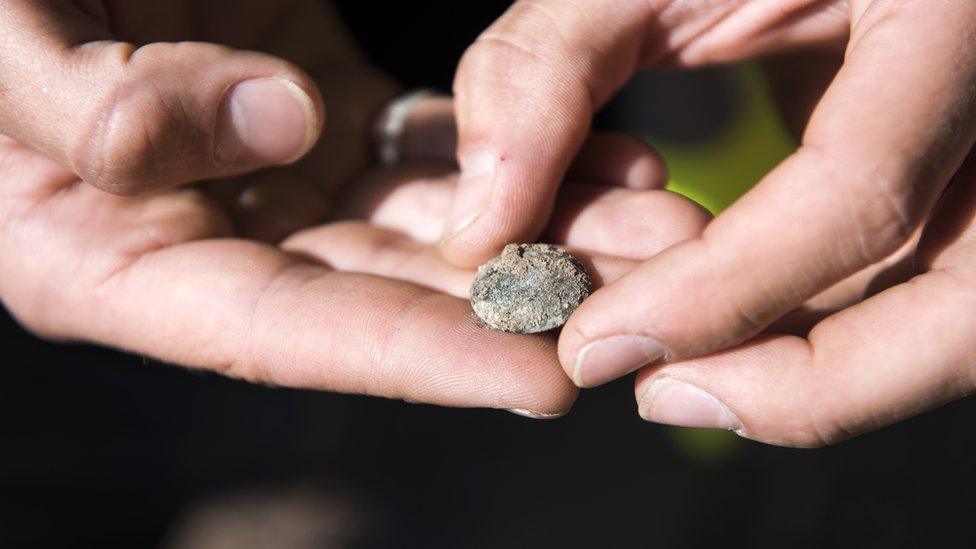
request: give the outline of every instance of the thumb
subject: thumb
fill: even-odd
[[[0,131],[50,156],[91,184],[114,193],[133,194],[209,178],[233,175],[269,165],[294,162],[309,150],[320,134],[324,118],[323,100],[308,75],[286,61],[260,53],[239,51],[208,43],[153,43],[140,47],[111,40],[109,33],[68,2],[11,2],[0,20],[0,33],[10,37],[0,42]]]
[[[488,258],[508,242],[531,240],[537,236],[549,217],[558,185],[589,131],[593,112],[632,74],[640,61],[642,39],[651,10],[643,4],[600,0],[586,10],[559,0],[519,1],[469,48],[459,65],[454,87],[458,135],[458,157],[462,173],[441,248],[445,258],[462,265],[474,265]]]

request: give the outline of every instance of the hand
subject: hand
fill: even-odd
[[[0,296],[20,321],[37,333],[50,338],[94,341],[260,383],[370,394],[446,405],[503,407],[535,418],[562,415],[570,407],[577,391],[559,368],[552,335],[514,335],[484,329],[475,319],[465,298],[474,272],[450,267],[438,257],[435,246],[457,178],[440,170],[416,168],[374,172],[353,186],[337,205],[338,215],[349,219],[300,231],[277,246],[235,237],[229,212],[202,190],[187,188],[137,197],[115,197],[83,183],[55,163],[7,138],[0,142],[0,255]],[[553,242],[601,251],[575,250],[587,263],[597,285],[618,277],[637,262],[615,255],[644,257],[701,231],[708,216],[688,201],[667,192],[578,185],[568,188],[548,234]],[[647,222],[613,226],[619,212],[653,212]],[[265,217],[259,214],[246,224],[258,228]]]
[[[559,346],[562,364],[580,387],[598,385],[654,362],[665,364],[642,369],[635,389],[643,418],[686,426],[727,428],[749,438],[776,444],[816,446],[874,429],[967,394],[976,388],[976,323],[971,319],[976,297],[972,148],[976,135],[976,5],[971,2],[903,3],[863,0],[782,3],[751,1],[700,2],[538,1],[519,1],[467,51],[456,78],[460,161],[465,170],[443,254],[459,264],[475,264],[507,241],[530,238],[542,224],[562,173],[586,134],[592,113],[639,67],[663,65],[696,66],[811,46],[845,54],[843,63],[817,102],[797,151],[711,224],[704,233],[658,255],[587,300],[563,329]],[[806,302],[824,316],[803,338],[759,333]],[[888,266],[910,265],[891,276]],[[793,327],[804,325],[795,317],[783,320]]]
[[[87,14],[70,5],[7,2],[2,24],[15,39],[2,44],[0,119],[5,136],[0,142],[0,298],[26,327],[47,338],[98,342],[260,383],[371,394],[447,405],[507,408],[542,418],[566,412],[577,392],[559,368],[552,336],[519,336],[486,330],[475,322],[468,303],[443,291],[463,295],[472,272],[456,272],[449,288],[446,270],[420,260],[396,268],[390,262],[410,241],[391,232],[402,222],[404,231],[444,222],[423,209],[451,198],[443,184],[419,193],[383,183],[396,174],[376,173],[362,182],[356,175],[367,167],[370,119],[396,88],[387,79],[360,61],[344,41],[312,50],[333,22],[310,1],[270,7],[256,1],[246,13],[259,15],[235,28],[205,25],[220,13],[221,2],[170,4],[163,7],[89,4]],[[690,204],[663,191],[631,197],[609,190],[596,192],[566,208],[556,241],[594,244],[613,204],[634,201],[662,210],[658,219],[630,246],[654,250],[700,231],[704,216]],[[451,101],[440,99],[418,106],[408,122],[401,149],[408,155],[449,159],[454,149]],[[664,180],[658,157],[633,139],[598,134],[578,170],[613,180],[613,168],[652,164],[654,181]],[[208,43],[170,44],[152,42],[135,51],[127,43],[87,42],[99,20],[140,44],[161,38],[216,40],[288,54],[316,75],[313,80],[297,66],[264,54],[246,53]],[[337,211],[372,216],[377,225],[349,222],[300,231],[325,220],[342,186],[348,187]],[[319,84],[333,115],[324,139],[312,146],[323,124]],[[623,163],[607,164],[598,153],[609,145],[626,152]],[[250,175],[256,167],[291,162],[312,148],[302,163]],[[592,258],[597,279],[621,262]],[[201,35],[184,36],[171,29],[201,28]],[[272,90],[281,83],[267,78],[284,78],[284,96]],[[288,37],[264,43],[246,37]],[[259,76],[259,84],[235,84]],[[383,229],[387,216],[400,220]],[[371,270],[384,276],[348,272]]]
[[[556,364],[553,341],[543,337],[523,338],[477,329],[462,301],[413,285],[376,277],[336,272],[270,244],[299,229],[323,221],[331,208],[333,191],[366,168],[371,120],[397,87],[360,60],[335,23],[315,2],[83,2],[1,2],[0,129],[14,139],[0,138],[0,297],[25,326],[48,338],[93,341],[261,383],[365,393],[451,405],[523,408],[545,412],[566,410],[576,394]],[[328,134],[318,142],[325,112],[319,85],[332,109]],[[307,153],[302,163],[255,174],[255,168],[292,162]],[[244,52],[216,42],[268,52]],[[210,181],[194,188],[180,185],[197,180]],[[169,44],[158,40],[207,40]]]

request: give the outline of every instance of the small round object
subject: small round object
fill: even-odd
[[[512,333],[532,333],[548,331],[563,325],[571,314],[589,294],[591,281],[582,264],[569,253],[549,244],[508,244],[500,255],[480,266],[472,284],[471,295],[472,307],[479,318],[492,328]]]

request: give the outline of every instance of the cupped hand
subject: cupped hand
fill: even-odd
[[[450,176],[433,179],[408,171],[375,171],[366,177],[372,120],[397,87],[363,62],[317,2],[275,3],[210,2],[144,3],[5,2],[0,26],[9,38],[0,47],[0,129],[10,137],[0,137],[0,295],[15,317],[37,334],[53,339],[91,341],[260,383],[376,395],[445,405],[505,408],[541,418],[565,413],[577,392],[559,367],[552,335],[520,336],[487,330],[476,321],[464,296],[472,274],[436,261],[430,227],[441,227],[454,187]],[[601,250],[613,220],[609,206],[633,203],[659,209],[661,215],[646,227],[635,225],[632,251],[641,255],[698,233],[705,217],[692,205],[664,191],[630,196],[609,188],[592,190],[568,203],[552,228],[554,241]],[[611,185],[632,165],[652,165],[648,180],[664,181],[659,159],[640,142],[620,136],[596,134],[577,163],[579,176]],[[405,158],[452,159],[454,147],[452,104],[445,98],[419,104],[407,123],[401,145]],[[614,245],[603,256],[582,250],[597,279],[616,276],[627,264],[608,255],[627,248]],[[320,140],[325,104],[330,108],[329,126]],[[358,218],[322,225],[335,215]],[[254,173],[258,167],[287,165]]]
[[[7,138],[0,145],[0,256],[0,297],[21,322],[40,335],[55,339],[94,341],[260,383],[369,394],[447,405],[505,408],[536,417],[558,416],[569,409],[577,390],[559,367],[552,335],[516,335],[488,330],[476,320],[465,297],[474,272],[452,267],[440,258],[435,245],[451,200],[455,179],[446,168],[408,168],[373,172],[349,188],[336,207],[341,220],[299,231],[277,246],[237,236],[227,210],[201,189],[186,188],[136,197],[113,196],[84,183],[52,161]],[[666,191],[639,192],[621,188],[579,185],[567,188],[549,233],[551,241],[576,248],[599,284],[617,278],[637,263],[627,257],[644,257],[699,232],[708,217],[694,205]],[[653,211],[647,223],[616,224],[617,215],[624,212]]]
[[[816,106],[807,122],[800,148],[697,237],[665,251],[591,297],[570,320],[559,339],[562,364],[579,386],[595,386],[655,362],[638,376],[637,396],[644,418],[677,425],[728,428],[754,440],[812,447],[883,426],[974,391],[976,281],[972,277],[973,169],[962,166],[976,138],[976,3],[960,1],[930,3],[871,0],[776,2],[753,0],[654,2],[527,0],[518,2],[468,50],[454,82],[458,102],[459,152],[464,174],[442,251],[453,263],[475,264],[508,241],[532,237],[543,224],[564,171],[586,134],[592,114],[641,66],[694,66],[809,48],[843,54],[843,61],[807,95]],[[778,320],[807,337],[758,335]],[[788,315],[805,303],[809,316]]]

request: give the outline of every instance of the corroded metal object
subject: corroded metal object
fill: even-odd
[[[563,325],[571,314],[589,294],[591,281],[582,264],[568,252],[547,244],[508,244],[502,253],[479,267],[471,289],[471,302],[476,315],[489,326],[498,330],[517,333],[532,333],[548,331]]]

